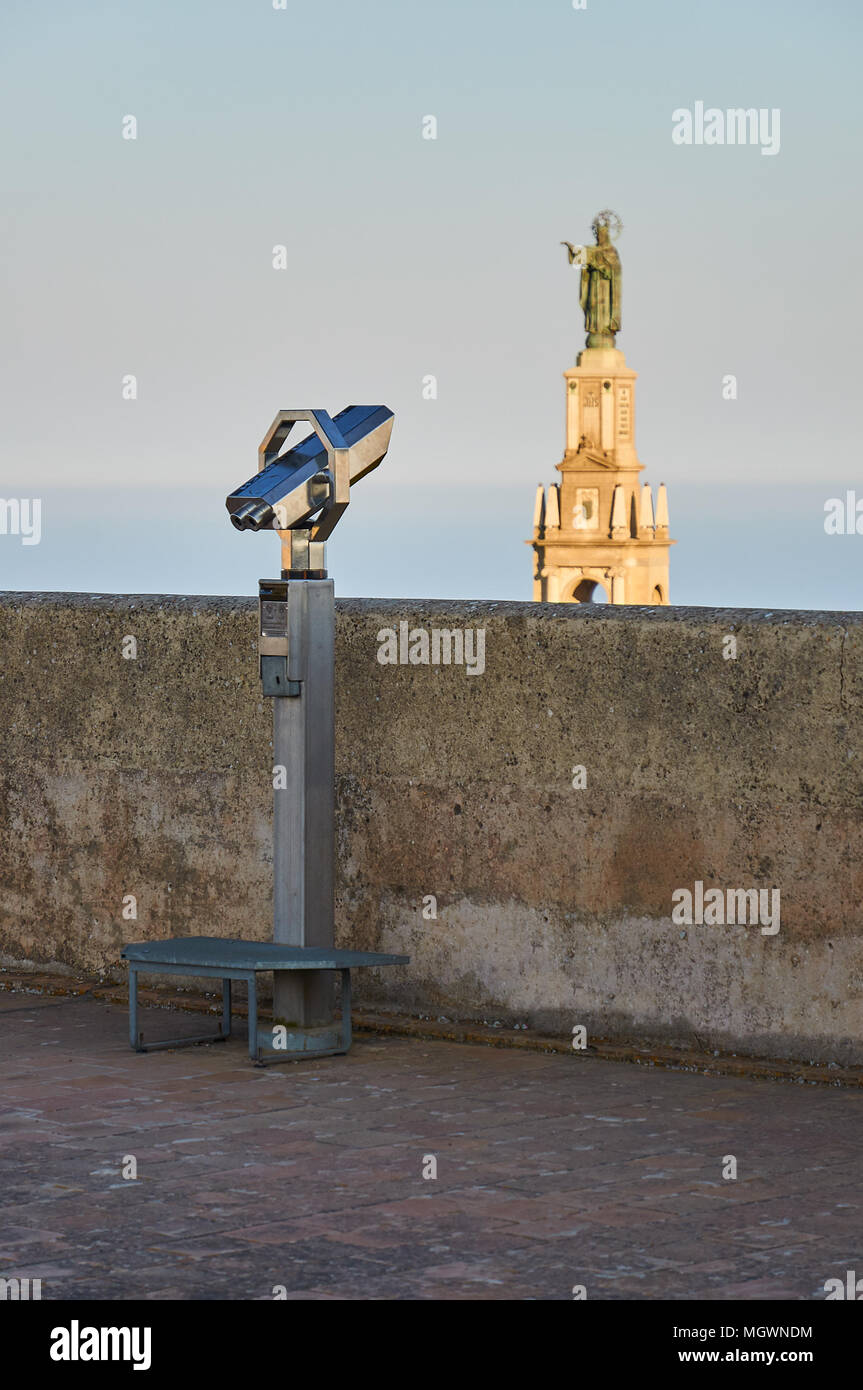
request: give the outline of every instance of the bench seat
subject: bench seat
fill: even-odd
[[[250,1057],[254,1064],[344,1054],[351,1046],[351,968],[410,963],[406,955],[325,947],[306,947],[215,937],[185,937],[125,945],[121,954],[129,966],[130,1046],[139,1052],[226,1040],[231,1034],[231,980],[240,979],[248,984],[248,1029]],[[258,1034],[256,978],[258,973],[279,970],[339,970],[342,978],[342,1016],[340,1029],[289,1030],[283,1047],[276,1047],[272,1035]],[[217,1033],[145,1044],[137,1020],[137,975],[142,972],[222,978],[222,1020]]]

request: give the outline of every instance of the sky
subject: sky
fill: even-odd
[[[612,207],[622,217],[623,326],[617,342],[637,375],[636,441],[646,480],[669,487],[672,603],[854,610],[863,598],[863,534],[827,535],[824,503],[863,486],[859,444],[861,183],[859,171],[863,10],[856,1],[693,0],[524,0],[367,0],[367,4],[260,0],[114,0],[63,7],[4,0],[0,17],[0,114],[6,134],[0,226],[0,338],[3,362],[1,498],[40,499],[41,540],[0,534],[0,588],[106,592],[257,593],[257,579],[279,571],[278,538],[233,531],[224,497],[255,472],[257,445],[280,407],[386,403],[396,414],[389,456],[359,487],[328,549],[337,595],[530,599],[535,486],[554,481],[564,445],[564,373],[585,342],[576,276],[559,241],[588,242],[594,213]],[[674,112],[696,104],[779,110],[779,148],[674,143]],[[723,378],[736,377],[737,399],[723,398]],[[273,268],[273,247],[284,246],[285,269]]]

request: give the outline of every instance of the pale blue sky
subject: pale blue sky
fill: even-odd
[[[257,443],[280,406],[385,402],[397,412],[390,456],[361,486],[329,554],[338,592],[398,596],[530,597],[530,524],[536,483],[553,481],[563,445],[563,372],[583,342],[576,281],[559,240],[586,241],[593,213],[609,205],[622,215],[623,329],[617,341],[638,373],[637,442],[647,481],[668,483],[673,535],[671,599],[678,602],[797,607],[861,607],[863,537],[825,537],[822,504],[847,486],[863,491],[858,422],[861,194],[859,172],[861,17],[857,3],[590,0],[582,12],[565,0],[530,3],[293,3],[275,12],[269,0],[114,0],[49,8],[5,0],[0,18],[0,108],[5,132],[0,321],[4,352],[2,496],[42,496],[44,536],[38,547],[0,536],[0,587],[247,593],[279,564],[276,539],[234,533],[224,511],[224,494],[254,471]],[[674,146],[671,111],[695,103],[781,109],[781,152],[771,159],[755,148]],[[121,400],[123,373],[138,375],[139,400]],[[722,374],[738,376],[739,400],[722,401]],[[288,270],[271,269],[272,245],[288,247]],[[138,141],[120,139],[125,114],[138,117]],[[438,117],[438,141],[421,139],[421,118]],[[437,375],[439,399],[423,401],[421,380]]]

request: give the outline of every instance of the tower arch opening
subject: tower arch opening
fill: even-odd
[[[577,583],[570,594],[570,601],[577,603],[608,603],[608,594],[600,581],[584,578]]]

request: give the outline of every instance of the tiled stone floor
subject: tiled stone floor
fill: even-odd
[[[43,1279],[43,1298],[269,1299],[278,1285],[295,1299],[571,1299],[575,1284],[597,1299],[824,1299],[824,1279],[863,1269],[863,1199],[860,1195],[863,1095],[855,1090],[664,1071],[605,1061],[400,1038],[359,1039],[349,1056],[258,1070],[249,1065],[241,1036],[225,1045],[136,1056],[127,1045],[125,1011],[98,999],[0,995],[0,1275]],[[151,1008],[141,1015],[148,1038],[200,1031],[201,1018]],[[737,1157],[737,1181],[722,1180],[724,1156]],[[137,1181],[121,1177],[126,1155],[137,1159]],[[437,1158],[437,1179],[421,1176],[426,1155]]]

